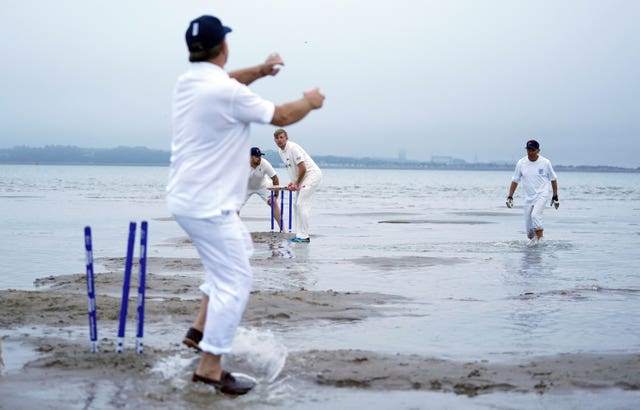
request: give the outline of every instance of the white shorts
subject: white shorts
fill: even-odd
[[[199,344],[200,350],[217,355],[230,352],[235,334],[248,300],[252,284],[252,272],[249,259],[253,252],[253,246],[250,235],[246,228],[235,211],[225,211],[219,216],[203,219],[174,215],[176,221],[190,237],[197,250],[205,270],[204,282],[199,289],[209,297],[209,302],[202,340]]]

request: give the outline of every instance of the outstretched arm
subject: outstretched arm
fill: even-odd
[[[303,97],[299,100],[276,106],[274,114],[271,123],[272,125],[281,126],[286,126],[297,122],[304,118],[310,111],[321,108],[322,107],[325,96],[319,92],[319,88],[314,88],[314,89],[304,92]]]
[[[264,63],[248,68],[236,70],[229,72],[229,76],[246,85],[250,84],[254,81],[267,75],[274,76],[279,72],[280,68],[284,63],[279,54],[273,53],[268,56]]]

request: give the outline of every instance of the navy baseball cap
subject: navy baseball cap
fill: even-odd
[[[251,150],[251,156],[254,156],[259,157],[265,155],[265,154],[261,152],[261,150],[257,147],[252,147]]]
[[[535,140],[529,140],[528,142],[527,140],[526,147],[524,148],[529,149],[539,149],[539,143]]]
[[[223,25],[219,19],[213,16],[207,15],[203,15],[191,21],[185,35],[187,45],[190,52],[195,52],[208,50],[220,44],[224,39],[226,34],[232,31],[232,29]]]

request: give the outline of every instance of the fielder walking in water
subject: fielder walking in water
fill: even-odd
[[[508,208],[513,208],[513,196],[519,183],[523,184],[525,192],[525,198],[524,213],[526,230],[530,247],[542,241],[544,228],[542,219],[543,211],[549,201],[557,210],[559,206],[557,177],[549,160],[540,155],[539,143],[535,140],[529,140],[526,144],[527,155],[519,160],[516,165],[509,191],[506,204]]]
[[[315,191],[320,184],[322,179],[322,174],[320,169],[313,160],[300,145],[288,140],[288,133],[283,129],[277,129],[274,133],[274,139],[276,144],[279,148],[279,154],[289,174],[291,182],[287,187],[291,190],[296,191],[295,208],[296,236],[290,241],[297,242],[310,243],[309,228],[309,220],[311,215],[312,199]]]
[[[311,111],[322,107],[324,98],[317,88],[304,92],[303,98],[278,106],[252,92],[247,85],[262,77],[276,75],[283,62],[279,55],[271,54],[263,64],[227,73],[224,69],[230,53],[225,35],[232,31],[213,16],[201,16],[190,23],[185,35],[191,64],[187,72],[178,78],[173,97],[173,132],[167,198],[168,209],[190,238],[197,250],[205,271],[203,283],[200,288],[203,294],[200,310],[184,342],[203,351],[191,381],[210,385],[227,394],[245,394],[254,386],[250,382],[237,379],[222,367],[221,356],[230,352],[236,331],[249,298],[252,282],[252,272],[249,259],[253,251],[251,237],[237,214],[245,198],[249,173],[250,123],[258,123],[285,126],[299,121]]]

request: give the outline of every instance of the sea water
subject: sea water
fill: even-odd
[[[312,244],[256,243],[253,259],[255,290],[295,289],[373,292],[402,296],[406,301],[380,308],[381,314],[361,322],[345,324],[325,323],[274,330],[274,335],[289,352],[316,349],[360,349],[391,353],[418,354],[462,361],[471,360],[514,361],[537,355],[568,353],[637,353],[640,348],[640,329],[637,314],[640,309],[640,173],[559,173],[560,209],[546,208],[544,243],[528,248],[524,225],[521,188],[515,194],[516,209],[506,209],[505,202],[511,171],[443,171],[324,169],[323,183],[316,194],[311,225]],[[1,253],[0,288],[33,289],[36,278],[84,272],[83,227],[92,226],[95,257],[124,257],[128,222],[149,220],[149,257],[197,257],[191,248],[166,246],[185,236],[167,213],[164,196],[167,167],[1,165],[0,170]],[[388,402],[380,399],[381,392],[343,391],[336,395],[343,403],[389,403],[401,396],[408,407],[423,400],[426,393],[385,393]],[[251,232],[270,231],[269,208],[254,195],[240,213]],[[509,395],[491,394],[473,402],[489,408],[509,402]],[[570,405],[595,402],[578,393],[561,398]],[[626,401],[622,390],[598,395],[605,402]],[[442,395],[441,405],[459,407],[461,399]],[[309,403],[315,403],[325,390],[309,392]],[[288,182],[285,171],[277,168],[283,183]]]

